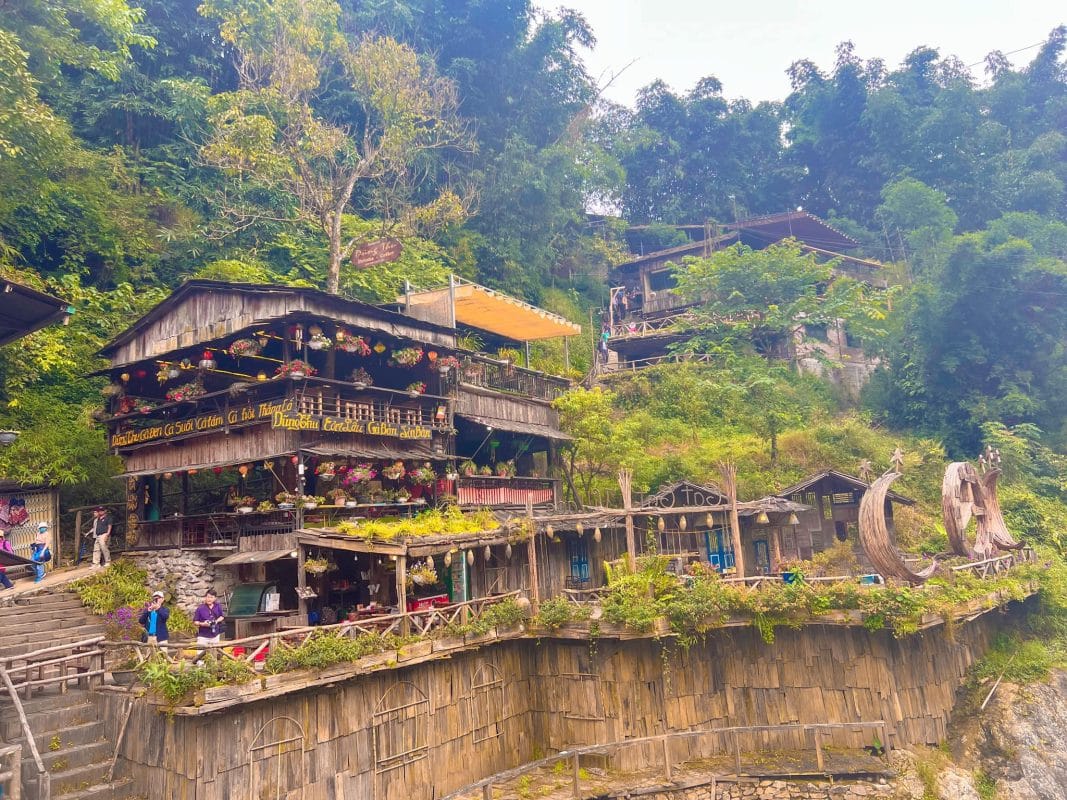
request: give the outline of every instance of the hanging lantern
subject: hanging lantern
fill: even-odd
[[[215,369],[216,363],[210,350],[205,350],[199,363],[200,370],[210,370]]]
[[[473,566],[475,560],[473,550],[468,549],[466,553],[466,560],[468,565]]]
[[[505,555],[506,559],[510,560],[512,556],[513,552],[512,546],[510,542],[505,546]]]
[[[491,549],[489,545],[486,545],[483,555],[485,560],[487,561],[491,558],[492,552],[491,554]]]
[[[163,473],[163,479],[166,480],[170,480],[173,476],[174,475],[170,472],[167,472]]]
[[[706,516],[706,526],[710,529],[715,527],[714,519],[713,515],[710,511]]]
[[[687,528],[687,521],[685,516],[681,515],[678,522],[678,526],[680,531],[685,531]]]
[[[138,369],[135,373],[139,379],[144,379],[148,374],[146,370],[142,369]]]
[[[545,533],[548,538],[554,538],[555,531],[552,525],[547,525],[545,529]]]
[[[213,468],[213,473],[216,475],[221,475],[223,471],[223,468],[219,466]]]
[[[180,367],[183,369],[191,369],[192,365],[191,360],[185,357],[180,363]]]
[[[379,341],[373,347],[374,352],[379,355],[385,352],[386,348],[385,344]]]
[[[256,380],[262,382],[268,380],[268,377],[264,371],[259,371],[256,376]]]
[[[601,530],[598,525],[594,530],[593,537],[594,541],[598,543],[602,541],[602,534]]]
[[[298,325],[294,325],[291,330],[292,337],[298,342],[302,341],[304,332],[302,326]]]
[[[584,528],[581,522],[576,522],[576,532],[579,537],[583,536],[584,532]]]
[[[249,466],[243,464],[238,467],[238,472],[242,477],[246,476],[249,470]]]
[[[188,471],[188,475],[192,476],[197,474],[198,470],[196,469],[189,469]]]
[[[124,383],[125,383],[129,382],[130,378],[130,377],[129,373],[122,373],[120,376],[120,380]]]
[[[308,327],[308,333],[312,336],[320,336],[324,333],[322,329],[318,324],[314,324]]]
[[[446,551],[443,557],[443,563],[446,568],[450,568],[452,563],[452,555],[451,551]]]
[[[174,379],[180,377],[180,369],[172,364],[167,371],[167,375],[169,379]]]
[[[657,521],[657,528],[659,532],[663,532],[665,529],[665,522],[663,516],[660,516]]]
[[[298,464],[299,460],[298,456],[294,455],[290,458],[291,462],[291,463],[295,465]]]
[[[800,520],[795,512],[791,512],[788,522],[788,524],[792,526],[796,526],[800,524]]]
[[[765,511],[761,510],[757,515],[756,522],[761,525],[765,525],[769,524],[769,517]]]
[[[427,360],[432,363],[436,361],[438,357],[438,352],[431,350],[426,353]]]

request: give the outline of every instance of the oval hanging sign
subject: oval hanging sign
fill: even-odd
[[[361,246],[354,251],[351,257],[352,266],[362,269],[369,268],[384,263],[395,261],[402,254],[402,243],[395,238],[387,237],[373,241]]]

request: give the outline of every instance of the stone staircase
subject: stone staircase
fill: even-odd
[[[29,699],[22,697],[22,704],[39,753],[51,779],[51,797],[55,800],[130,800],[129,779],[107,781],[114,750],[114,731],[107,730],[100,703],[93,691],[79,686],[73,679],[64,687],[53,685],[42,688]],[[65,590],[18,597],[14,604],[0,607],[0,658],[8,658],[48,647],[75,643],[104,633],[104,623],[84,609],[76,595]],[[0,742],[22,745],[22,781],[25,798],[37,798],[37,768],[8,692],[0,686]]]

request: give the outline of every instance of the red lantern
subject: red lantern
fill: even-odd
[[[138,369],[135,374],[140,379],[147,377],[147,371],[143,369]]]
[[[432,363],[436,361],[438,357],[438,353],[432,350],[427,352],[427,359]]]
[[[291,463],[295,465],[298,464],[299,460],[298,456],[295,455],[291,457]]]
[[[213,471],[215,475],[221,475],[223,471],[223,467],[215,467],[214,466]]]
[[[202,357],[204,359],[212,359],[212,352],[209,350],[205,350]]]

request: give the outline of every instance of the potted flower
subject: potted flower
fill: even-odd
[[[347,487],[355,486],[366,483],[372,480],[377,476],[377,472],[371,464],[363,462],[351,467],[346,473],[342,483]]]
[[[398,460],[393,463],[383,468],[382,473],[383,477],[394,481],[403,478],[406,472],[403,462]]]
[[[459,369],[461,363],[459,359],[453,356],[446,356],[439,358],[436,362],[436,366],[441,374],[445,374],[454,369]]]
[[[438,576],[432,559],[428,558],[425,562],[417,562],[408,570],[407,577],[410,583],[421,586],[432,586],[438,582]]]
[[[499,462],[496,467],[496,474],[500,477],[514,477],[517,473],[515,462],[512,459],[507,461]]]
[[[406,503],[410,501],[411,497],[411,493],[405,488],[402,487],[396,491],[394,498],[396,502],[401,503]]]
[[[373,385],[373,378],[369,372],[361,367],[353,371],[351,375],[351,380],[355,388],[361,390]]]
[[[205,393],[203,384],[198,380],[194,380],[170,390],[166,394],[166,400],[173,402],[179,402],[191,400],[198,398]]]
[[[305,509],[314,509],[325,502],[325,498],[321,496],[308,495],[304,495],[299,499]]]
[[[338,348],[345,352],[352,353],[362,356],[369,356],[372,351],[368,342],[360,336],[351,333],[343,328],[339,328],[335,334],[335,338]]]
[[[282,491],[275,496],[279,509],[289,509],[293,508],[298,497],[296,494],[286,491]]]
[[[435,471],[428,462],[421,466],[408,471],[408,479],[414,484],[420,486],[432,486],[436,481],[437,477]]]
[[[406,388],[406,390],[411,397],[415,398],[422,394],[426,391],[426,384],[423,382],[417,381],[409,384]]]
[[[275,377],[288,377],[294,379],[300,379],[317,374],[317,370],[313,367],[305,362],[298,359],[294,359],[287,363],[280,365],[275,371]]]
[[[244,496],[237,499],[236,512],[244,514],[251,513],[254,509],[257,503],[256,497],[248,496]]]
[[[255,356],[259,354],[262,348],[258,342],[252,339],[246,338],[240,338],[231,343],[225,353],[236,359],[248,356]]]
[[[424,355],[424,351],[417,347],[401,348],[393,352],[392,359],[397,365],[405,367],[413,367],[421,361]]]
[[[306,573],[314,575],[324,574],[332,569],[329,561],[325,558],[309,557],[305,559],[303,568]]]
[[[333,343],[329,338],[320,332],[321,333],[312,334],[307,341],[308,348],[316,351],[329,350]]]
[[[467,477],[472,477],[478,475],[478,468],[474,461],[468,459],[461,464],[460,469],[463,475]]]
[[[479,470],[479,475],[484,476],[492,476],[493,472],[492,468],[488,465],[483,465]]]
[[[793,561],[784,561],[779,564],[779,572],[782,579],[786,584],[791,584],[803,582],[804,578],[803,573],[800,568],[799,562]]]
[[[138,613],[132,606],[120,606],[105,616],[105,629],[104,634],[108,641],[124,643],[139,642],[144,631],[137,621]],[[119,685],[130,685],[136,681],[136,667],[138,663],[135,650],[132,645],[128,648],[121,648],[123,660],[113,666],[111,671],[114,682]]]
[[[446,468],[445,479],[453,483],[459,476],[454,462],[449,462]]]
[[[335,462],[330,461],[320,463],[316,467],[315,474],[324,480],[332,480],[336,474],[337,466]]]
[[[275,506],[268,500],[264,500],[259,502],[255,509],[258,513],[269,513],[275,510]]]
[[[347,492],[342,488],[335,488],[327,492],[326,496],[332,501],[333,505],[339,506],[343,506],[347,499]]]

